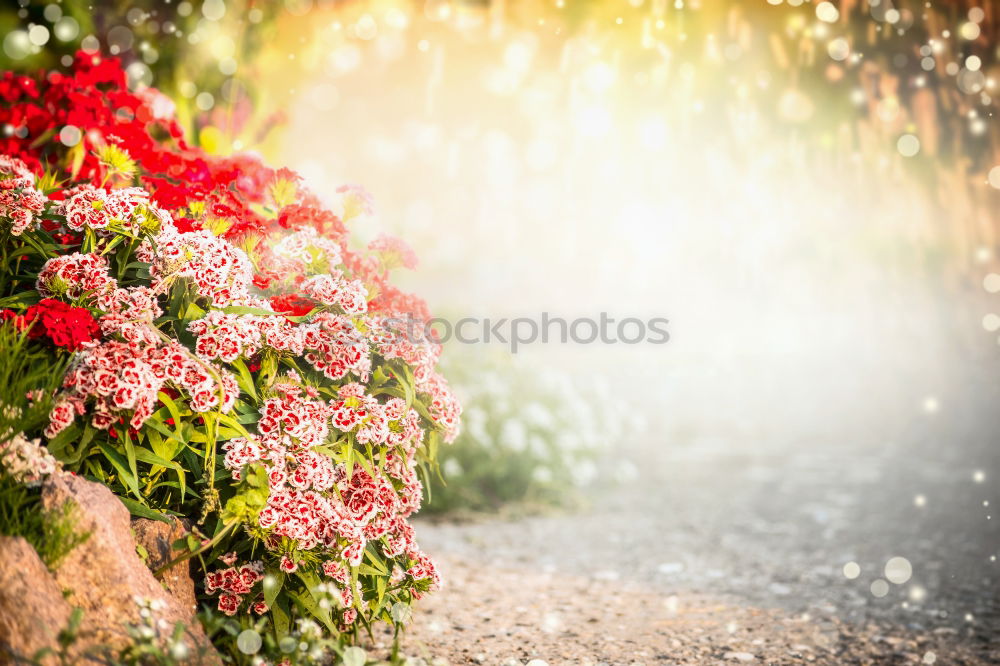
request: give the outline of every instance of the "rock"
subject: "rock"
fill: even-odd
[[[61,603],[84,610],[80,629],[81,649],[96,650],[108,648],[116,650],[132,642],[126,632],[126,625],[142,623],[137,599],[153,601],[159,608],[155,617],[164,621],[168,633],[178,621],[187,626],[184,638],[192,655],[199,655],[191,662],[218,663],[219,659],[193,612],[193,584],[183,568],[171,573],[167,583],[178,593],[178,599],[166,591],[137,553],[128,510],[107,487],[70,474],[52,475],[42,486],[42,503],[48,509],[58,507],[67,502],[76,503],[77,530],[90,533],[90,537],[66,556],[48,578]],[[154,546],[150,551],[157,550],[159,538],[169,533],[143,524],[139,529]],[[10,615],[10,608],[0,607],[0,616]],[[55,625],[56,632],[63,626]]]
[[[755,655],[747,652],[728,652],[724,654],[724,658],[728,660],[732,660],[744,662],[748,662],[756,660]]]
[[[41,649],[55,645],[58,632],[68,624],[72,610],[69,604],[62,597],[61,590],[32,546],[22,537],[0,537],[0,644],[0,663],[6,657],[16,662],[20,658],[31,658]]]
[[[135,518],[130,522],[136,543],[144,548],[148,556],[146,564],[149,569],[154,571],[180,554],[172,549],[172,544],[186,534],[189,528],[189,523],[174,518],[170,525],[160,521],[142,518]],[[161,575],[159,580],[169,594],[193,616],[198,610],[194,581],[191,575],[191,562],[184,562],[170,568]]]

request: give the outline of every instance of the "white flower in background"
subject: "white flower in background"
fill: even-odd
[[[582,441],[578,433],[570,430],[562,430],[556,435],[555,442],[556,448],[562,451],[570,452],[581,448]]]
[[[598,475],[598,466],[591,460],[584,460],[572,466],[570,470],[574,485],[582,487],[594,482]]]
[[[553,480],[553,475],[551,470],[547,467],[540,467],[535,468],[532,473],[532,477],[534,481],[544,484],[551,483]]]
[[[477,406],[472,406],[463,416],[463,425],[465,430],[472,439],[485,446],[490,444],[492,441],[487,429],[488,417],[487,413],[481,408]]]
[[[479,387],[482,392],[488,395],[495,396],[503,396],[509,394],[510,390],[509,382],[505,381],[496,371],[485,373],[480,379]]]
[[[511,401],[506,397],[499,397],[491,400],[491,410],[494,416],[504,417],[512,414],[511,405]]]
[[[447,478],[452,478],[460,476],[463,472],[462,465],[454,458],[448,458],[444,463],[442,467],[442,471]]]
[[[476,405],[469,408],[464,414],[465,423],[470,424],[475,424],[484,425],[488,419],[488,415],[481,406]]]
[[[504,421],[500,436],[500,440],[503,446],[515,452],[520,452],[524,451],[528,444],[527,437],[527,433],[523,422],[514,418]]]
[[[544,459],[549,459],[551,456],[551,452],[544,438],[537,434],[531,434],[528,439],[528,447],[530,452],[537,457]]]
[[[522,416],[529,425],[544,429],[553,429],[557,427],[557,423],[556,418],[553,413],[548,407],[537,401],[533,401],[524,406],[522,412]]]
[[[29,440],[19,433],[6,442],[0,443],[0,465],[13,479],[30,487],[34,487],[40,485],[44,479],[62,469],[61,465],[37,439]]]
[[[448,477],[448,486],[441,489],[446,503],[481,496],[481,506],[494,507],[501,503],[526,499],[559,502],[563,493],[571,493],[599,482],[628,482],[639,474],[635,466],[612,458],[617,443],[634,436],[628,405],[617,399],[604,378],[573,375],[520,358],[445,357],[445,366],[455,379],[455,392],[466,397],[462,434],[442,462],[442,470]],[[495,464],[463,470],[454,458],[470,460],[482,458],[493,460]],[[494,488],[488,497],[483,494],[486,487]]]

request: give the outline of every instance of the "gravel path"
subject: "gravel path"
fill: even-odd
[[[668,435],[666,445],[640,441],[623,450],[641,472],[635,481],[591,495],[589,508],[573,513],[438,523],[423,521],[416,527],[423,547],[440,560],[449,586],[420,605],[407,643],[408,651],[457,663],[503,664],[540,658],[550,664],[821,663],[825,664],[1000,663],[1000,516],[992,513],[999,504],[1000,450],[995,439],[1000,430],[1000,364],[993,346],[983,354],[896,373],[882,382],[874,372],[851,385],[796,397],[791,390],[742,396],[760,417],[757,426],[740,430],[701,423],[687,440]],[[890,558],[905,558],[895,570],[885,571]],[[682,395],[664,399],[680,405]]]

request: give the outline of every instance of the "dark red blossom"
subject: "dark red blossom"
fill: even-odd
[[[302,316],[309,313],[315,306],[314,302],[299,295],[295,294],[281,294],[271,298],[270,302],[275,311],[284,314],[291,316]]]
[[[4,321],[13,320],[20,330],[29,329],[29,337],[34,339],[47,338],[56,346],[73,351],[79,350],[83,343],[97,339],[100,334],[100,326],[87,308],[72,306],[56,299],[47,298],[28,308],[24,315],[19,315],[11,310],[3,310],[0,315]]]

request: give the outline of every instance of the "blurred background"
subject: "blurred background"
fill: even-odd
[[[617,570],[668,589],[720,589],[759,603],[812,612],[944,627],[992,642],[1000,612],[995,561],[1000,545],[990,506],[997,501],[1000,297],[1000,120],[999,5],[989,0],[710,1],[706,0],[274,1],[52,2],[21,0],[0,10],[4,69],[54,68],[78,49],[122,57],[134,86],[155,86],[172,95],[193,138],[213,153],[249,150],[297,170],[321,197],[345,182],[361,183],[375,196],[376,213],[356,230],[363,240],[388,231],[408,241],[422,262],[401,280],[445,317],[666,317],[671,337],[667,345],[534,344],[510,354],[505,345],[446,345],[447,372],[466,402],[465,435],[443,455],[446,484],[434,489],[428,512],[499,511],[519,522],[426,526],[429,542],[462,554],[551,563],[595,575]],[[529,555],[518,549],[524,529],[540,537]],[[904,577],[883,568],[892,556],[912,568]],[[550,506],[576,507],[573,513],[550,514]],[[569,559],[567,544],[588,543]]]

